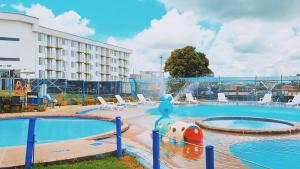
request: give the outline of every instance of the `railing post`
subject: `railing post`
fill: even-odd
[[[116,124],[116,133],[117,149],[117,158],[123,157],[122,156],[122,140],[121,140],[122,138],[121,133],[122,135],[121,124],[122,126],[121,117],[120,118],[119,116],[115,118]]]
[[[153,145],[153,169],[160,169],[160,145],[159,130],[155,129],[153,131],[152,129]]]
[[[29,121],[28,133],[27,142],[26,152],[25,163],[25,168],[28,169],[31,167],[33,160],[34,151],[35,137],[34,131],[35,129],[35,123],[36,119],[35,118],[31,118]]]
[[[205,147],[206,153],[206,169],[214,169],[214,147],[210,145],[209,145]]]

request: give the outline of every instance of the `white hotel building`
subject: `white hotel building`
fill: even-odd
[[[15,70],[15,72],[21,72],[20,75],[23,78],[60,79],[75,80],[98,81],[127,81],[129,74],[129,59],[131,50],[124,48],[92,40],[86,38],[40,26],[38,18],[19,14],[9,13],[4,13],[0,12],[0,71],[9,70]]]

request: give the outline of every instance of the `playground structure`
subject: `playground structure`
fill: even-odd
[[[32,92],[31,87],[30,81],[26,81],[16,80],[13,85],[9,83],[8,82],[8,86],[13,90],[1,90],[0,97],[1,107],[0,112],[13,112],[32,111],[42,111],[46,108],[42,105],[44,105],[44,101],[43,98],[39,97],[38,93],[36,92]]]
[[[80,104],[85,105],[85,103],[96,102],[94,98],[101,95],[106,97],[110,97],[116,94],[121,94],[126,93],[128,87],[128,83],[119,81],[104,82],[96,81],[71,81],[64,79],[31,79],[9,78],[1,78],[0,83],[0,112],[10,112],[33,111],[43,111],[47,106],[59,105],[76,104]]]
[[[170,118],[169,114],[173,112],[173,107],[171,103],[171,97],[165,98],[166,97],[161,97],[161,102],[158,109],[162,115],[155,123],[155,129],[158,129],[161,135],[161,138],[164,143],[169,143],[173,145],[177,145],[176,144],[180,147],[189,147],[192,145],[196,146],[193,150],[198,149],[203,146],[203,133],[199,126],[193,123],[187,123],[180,121],[176,121]],[[200,150],[198,151],[194,151],[196,152],[200,152]]]

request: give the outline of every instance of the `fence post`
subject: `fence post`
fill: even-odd
[[[27,144],[26,151],[25,164],[25,168],[28,169],[31,167],[33,161],[34,153],[35,136],[34,132],[35,128],[35,123],[36,119],[35,118],[31,118],[30,120],[29,118],[29,125],[28,129]]]
[[[155,129],[153,131],[152,129],[153,145],[153,169],[160,169],[160,145],[159,130]]]
[[[214,169],[214,147],[210,145],[209,145],[205,147],[206,153],[206,169]]]
[[[100,96],[100,83],[101,82],[97,81],[97,96]]]
[[[116,124],[116,133],[117,149],[117,156],[118,158],[122,157],[122,142],[121,138],[122,140],[121,133],[122,135],[121,127],[122,123],[121,121],[121,117],[119,116],[115,118]]]

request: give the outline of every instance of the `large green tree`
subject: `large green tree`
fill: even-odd
[[[172,54],[171,55],[167,60],[165,64],[165,71],[168,71],[171,77],[178,78],[190,77],[211,76],[213,75],[213,73],[209,68],[209,60],[207,59],[205,54],[200,52],[197,52],[195,47],[191,46],[187,46],[185,47],[180,49],[176,49],[170,53]]]

